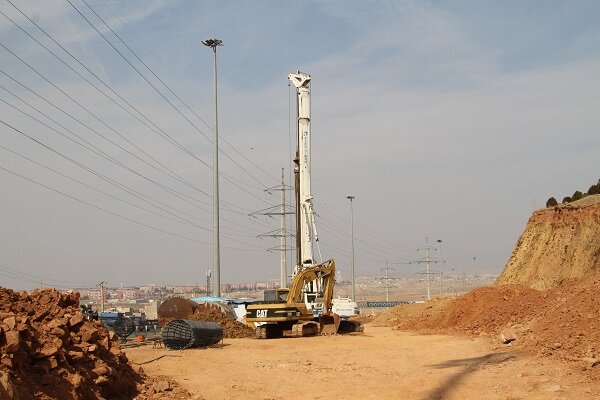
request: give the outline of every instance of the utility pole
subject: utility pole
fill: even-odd
[[[213,128],[214,132],[213,139],[213,257],[214,279],[214,285],[213,292],[215,297],[220,297],[220,248],[219,217],[219,188],[218,165],[218,123],[217,88],[217,53],[216,48],[222,45],[222,41],[218,39],[215,38],[202,41],[204,45],[213,49],[213,89],[214,101],[213,105],[214,109],[214,123]]]
[[[212,271],[209,269],[210,270],[206,270],[206,292],[207,296],[210,296],[211,291],[210,288],[210,280],[212,275]]]
[[[100,287],[101,306],[101,312],[103,312],[105,311],[105,307],[104,290],[104,285],[108,282],[103,281],[96,285]]]
[[[383,271],[385,271],[385,276],[383,279],[385,280],[386,296],[386,302],[389,302],[389,290],[390,286],[389,283],[390,279],[394,279],[389,277],[389,269],[394,270],[394,268],[390,268],[388,262],[387,260],[385,268],[380,269]]]
[[[284,178],[284,168],[282,168],[281,177],[281,184],[278,186],[266,189],[265,191],[269,192],[273,190],[277,190],[281,192],[279,205],[275,206],[249,214],[250,216],[254,216],[258,214],[273,217],[271,216],[280,215],[280,229],[258,235],[259,238],[266,237],[280,238],[280,246],[277,248],[271,248],[267,251],[281,251],[280,262],[280,288],[287,288],[287,236],[294,236],[286,230],[286,215],[293,214],[292,210],[286,210],[285,191],[293,189],[290,187],[285,185]],[[280,211],[276,211],[278,207]]]
[[[352,260],[351,266],[352,284],[352,288],[351,292],[352,296],[352,301],[356,301],[355,288],[355,257],[354,238],[354,234],[353,211],[353,201],[355,198],[355,196],[349,195],[345,197],[350,200],[351,218],[351,238]]]

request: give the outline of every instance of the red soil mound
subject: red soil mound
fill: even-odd
[[[79,293],[62,294],[52,289],[37,290],[29,294],[25,292],[17,293],[9,289],[0,288],[0,400],[50,399],[71,400],[116,399],[190,399],[188,393],[169,380],[148,379],[141,371],[135,371],[128,363],[127,358],[118,345],[115,332],[109,332],[97,321],[86,321],[79,310]]]
[[[131,368],[116,342],[115,333],[108,333],[100,323],[85,321],[79,310],[79,297],[78,293],[62,294],[54,290],[39,290],[29,294],[25,292],[16,293],[7,289],[0,289],[0,345],[2,356],[0,368],[5,379],[13,383],[2,390],[15,392],[19,395],[12,394],[13,398],[28,399],[32,398],[49,399],[79,399],[96,398],[127,399],[132,398],[136,392],[136,384],[142,378]]]
[[[417,331],[423,333],[459,333],[471,335],[484,335],[499,336],[502,332],[515,339],[511,344],[520,349],[543,356],[551,356],[578,363],[584,369],[590,370],[595,375],[600,374],[600,304],[596,297],[600,290],[600,273],[578,280],[568,281],[559,287],[545,291],[539,291],[522,286],[512,285],[478,288],[458,298],[437,299],[424,304],[404,305],[397,306],[372,322],[378,325],[392,326],[397,329]]]

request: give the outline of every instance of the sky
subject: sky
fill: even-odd
[[[200,41],[215,37],[224,42],[217,52],[220,157],[221,283],[251,282],[279,278],[279,239],[268,236],[280,227],[280,217],[260,215],[280,202],[281,169],[289,186],[291,156],[295,149],[295,95],[286,78],[297,69],[311,75],[312,181],[321,259],[335,259],[341,279],[350,279],[352,255],[350,194],[354,221],[355,269],[357,277],[381,277],[387,262],[391,276],[415,276],[422,271],[428,242],[434,269],[447,274],[499,274],[533,211],[543,207],[550,195],[560,200],[578,190],[585,191],[600,178],[600,2],[594,1],[191,1],[1,0],[0,12],[0,286],[23,290],[46,285],[61,287],[92,287],[105,280],[109,286],[202,283],[213,262],[212,199],[212,96],[213,56]],[[288,253],[288,270],[294,254]],[[294,230],[288,215],[287,229]]]

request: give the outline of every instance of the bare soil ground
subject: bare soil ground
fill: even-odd
[[[299,398],[326,399],[474,399],[478,398],[510,400],[525,399],[595,399],[600,397],[600,382],[561,360],[546,358],[516,350],[510,346],[500,346],[484,337],[472,339],[466,337],[437,335],[421,335],[367,324],[364,334],[355,334],[320,337],[261,340],[245,338],[225,340],[223,347],[177,351],[142,346],[125,350],[135,369],[140,363],[146,374],[157,379],[166,375],[192,394],[192,399],[294,399]]]

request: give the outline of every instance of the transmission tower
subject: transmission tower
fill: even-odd
[[[426,275],[427,283],[427,299],[431,301],[431,276],[433,273],[430,268],[431,264],[435,264],[439,261],[437,259],[431,256],[431,250],[436,251],[435,247],[429,245],[428,237],[426,240],[426,246],[418,249],[420,251],[424,251],[426,256],[418,260],[411,261],[410,263],[415,264],[426,264],[426,272],[420,273]]]
[[[280,191],[280,204],[250,214],[250,216],[261,215],[272,217],[277,215],[280,216],[280,228],[276,230],[256,235],[260,238],[267,237],[280,238],[280,243],[279,247],[270,248],[266,251],[278,251],[281,253],[280,262],[280,287],[283,288],[287,287],[287,244],[287,238],[294,235],[286,229],[286,215],[294,214],[294,211],[290,209],[290,207],[286,205],[285,196],[285,191],[294,189],[289,186],[285,185],[284,178],[284,170],[282,167],[281,180],[281,184],[264,190],[268,192],[275,191]]]
[[[389,264],[387,260],[386,262],[386,266],[383,268],[381,268],[381,271],[385,271],[385,276],[380,279],[384,280],[385,284],[386,294],[386,302],[389,302],[389,296],[390,280],[394,279],[396,278],[393,278],[389,277],[389,270],[395,271],[394,267],[389,267]]]

